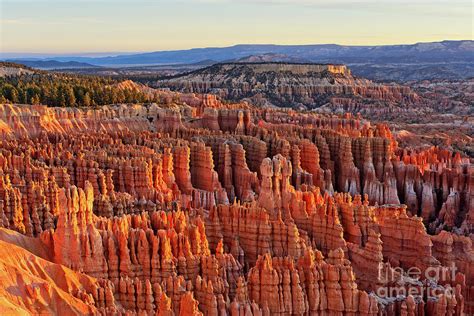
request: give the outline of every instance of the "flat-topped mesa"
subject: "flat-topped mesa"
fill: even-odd
[[[340,74],[344,75],[351,76],[351,72],[346,65],[338,64],[324,64],[302,63],[295,63],[267,62],[265,63],[226,63],[220,64],[222,71],[228,71],[235,70],[237,65],[242,65],[247,69],[251,69],[254,73],[279,72],[286,72],[292,74],[300,75],[305,74],[310,74],[323,73],[328,72],[334,74]]]
[[[344,65],[328,64],[320,64],[270,63],[227,63],[217,64],[188,73],[156,81],[156,86],[170,88],[177,91],[191,93],[215,93],[224,99],[236,101],[251,100],[253,104],[260,106],[272,105],[297,108],[302,106],[308,108],[316,108],[328,103],[332,97],[346,98],[358,100],[381,101],[392,104],[397,104],[404,108],[403,102],[411,103],[417,101],[418,97],[410,88],[392,84],[379,84],[366,79],[353,77],[350,70]]]

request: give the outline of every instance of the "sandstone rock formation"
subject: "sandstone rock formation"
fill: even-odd
[[[91,110],[15,105],[0,105],[0,269],[0,311],[22,313],[203,315],[343,315],[458,315],[474,313],[474,253],[473,249],[474,169],[468,158],[440,148],[400,148],[387,125],[373,124],[353,115],[336,116],[287,110],[253,108],[250,104],[224,104],[212,95],[164,93],[174,99],[173,104],[113,105]],[[334,68],[335,75],[348,75],[345,69]],[[422,292],[436,289],[435,299]],[[442,272],[437,278],[430,277],[432,272]]]
[[[396,85],[383,85],[364,79],[353,77],[350,70],[345,65],[284,63],[273,62],[253,63],[224,63],[218,64],[186,74],[176,76],[170,79],[164,79],[155,83],[157,87],[165,87],[187,93],[213,93],[225,99],[237,101],[245,98],[250,100],[257,105],[265,105],[272,104],[287,107],[296,107],[301,106],[309,108],[319,107],[332,99],[330,98],[338,95],[338,100],[359,100],[360,104],[363,99],[387,101],[394,103],[403,101],[410,102],[418,100],[418,96],[407,87]]]

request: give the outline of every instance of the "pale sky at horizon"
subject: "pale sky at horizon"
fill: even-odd
[[[0,52],[48,53],[111,52],[129,52],[185,49],[197,47],[221,47],[239,44],[316,44],[330,43],[354,45],[406,44],[444,40],[473,39],[473,6],[471,0],[439,0],[435,1],[419,0],[209,0],[139,0],[132,1],[120,0],[0,0]]]

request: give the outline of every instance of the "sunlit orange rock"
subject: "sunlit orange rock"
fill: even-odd
[[[0,176],[0,262],[2,269],[0,292],[7,299],[0,302],[2,315],[14,311],[75,314],[246,315],[332,314],[363,315],[415,315],[472,313],[474,298],[472,241],[474,171],[470,159],[441,148],[414,148],[399,146],[390,128],[383,124],[372,125],[358,115],[328,115],[285,109],[253,107],[247,103],[227,103],[212,95],[186,94],[156,90],[162,100],[159,104],[106,106],[95,109],[48,108],[43,106],[1,105]],[[434,300],[408,295],[383,297],[378,290],[404,279],[418,286],[427,285],[452,292]],[[402,275],[410,269],[447,271],[453,264],[457,270],[453,276],[437,280],[414,280]],[[390,98],[399,91],[354,91]],[[386,282],[379,277],[380,270],[398,278],[393,282]]]

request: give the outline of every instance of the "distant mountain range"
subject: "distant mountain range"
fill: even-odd
[[[20,63],[26,66],[34,68],[43,69],[61,69],[84,68],[97,68],[101,66],[99,66],[90,64],[82,62],[72,61],[68,61],[46,60],[32,60],[12,59],[6,60],[10,62]]]
[[[315,62],[342,63],[367,62],[416,62],[421,61],[425,62],[448,61],[474,61],[474,41],[465,40],[463,41],[447,41],[406,45],[362,46],[351,46],[331,44],[307,45],[238,45],[220,48],[196,48],[187,50],[161,51],[146,53],[121,55],[104,57],[88,57],[58,56],[53,59],[62,62],[69,61],[82,62],[99,66],[121,66],[161,64],[194,63],[210,59],[218,62],[239,59],[254,55],[273,54],[282,54],[292,57]],[[43,60],[39,59],[30,58],[26,59],[15,59],[15,61],[26,60]]]
[[[220,48],[196,48],[187,50],[161,51],[146,53],[130,54],[102,57],[86,57],[60,56],[46,59],[34,58],[11,58],[7,60],[43,69],[59,69],[86,68],[96,66],[123,68],[136,66],[202,64],[203,67],[214,63],[234,61],[255,62],[281,61],[286,62],[305,62],[346,64],[350,66],[354,74],[377,80],[414,80],[440,78],[456,79],[474,77],[474,40],[462,40],[460,41],[448,41],[402,45],[364,46],[352,46],[331,44],[311,45],[238,45]]]

